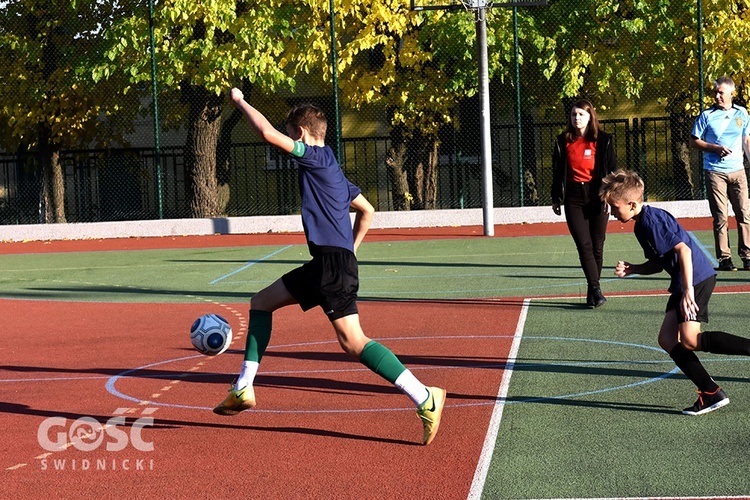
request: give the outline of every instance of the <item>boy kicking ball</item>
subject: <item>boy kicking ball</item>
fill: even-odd
[[[619,278],[634,274],[654,274],[664,270],[671,276],[671,282],[668,290],[671,294],[668,300],[664,319],[658,335],[658,343],[670,356],[685,375],[697,386],[699,397],[693,406],[684,409],[682,413],[688,415],[699,415],[710,412],[728,404],[729,398],[710,376],[700,362],[694,351],[733,355],[750,355],[750,340],[720,331],[701,331],[701,322],[708,322],[708,304],[716,282],[716,272],[708,259],[685,230],[671,214],[661,209],[643,204],[644,185],[637,173],[630,171],[618,171],[604,177],[600,191],[600,198],[608,204],[612,215],[621,222],[635,221],[634,233],[644,252],[647,261],[641,264],[619,261],[614,272]]]
[[[273,311],[296,303],[305,311],[318,306],[324,311],[332,325],[342,349],[372,371],[394,385],[409,397],[417,408],[417,414],[423,425],[423,445],[431,444],[438,430],[446,397],[445,389],[424,386],[387,347],[365,336],[360,324],[357,306],[358,266],[355,254],[369,228],[374,210],[359,188],[347,180],[331,149],[324,142],[327,126],[326,118],[320,109],[311,105],[301,105],[291,110],[286,119],[286,135],[275,129],[261,113],[244,100],[243,92],[233,87],[229,99],[242,113],[259,137],[291,156],[298,169],[302,222],[312,260],[286,274],[252,297],[244,361],[238,378],[229,390],[228,397],[213,410],[220,415],[234,415],[256,405],[253,383],[262,357],[270,341]],[[350,207],[356,213],[353,225],[349,215]]]

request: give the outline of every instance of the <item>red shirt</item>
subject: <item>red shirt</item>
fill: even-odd
[[[589,142],[580,136],[576,141],[567,144],[567,148],[568,180],[575,182],[591,182],[595,166],[596,142]]]

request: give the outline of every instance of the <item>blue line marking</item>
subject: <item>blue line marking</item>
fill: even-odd
[[[692,231],[689,231],[688,233],[693,241],[703,252],[708,258],[714,267],[718,267],[718,262],[716,258],[708,251],[707,247],[700,242]]]
[[[278,254],[283,251],[292,247],[294,245],[288,245],[257,260],[250,261],[246,264],[240,268],[232,272],[218,278],[214,280],[209,283],[211,285],[215,284],[225,279],[243,271],[248,268],[258,263],[266,260]]]

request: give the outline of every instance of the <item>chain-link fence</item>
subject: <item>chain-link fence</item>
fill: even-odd
[[[478,96],[475,17],[471,11],[411,12],[408,1],[333,0],[311,5],[282,0],[260,3],[232,0],[187,3],[182,1],[10,0],[0,3],[0,224],[291,214],[298,210],[297,174],[289,160],[259,140],[225,98],[231,85],[242,88],[248,101],[281,127],[288,107],[303,101],[319,105],[329,117],[327,141],[334,148],[345,172],[379,210],[453,209],[482,207],[481,111]],[[645,179],[648,200],[701,199],[704,195],[699,154],[689,148],[690,129],[699,110],[711,102],[711,79],[728,73],[736,79],[738,103],[743,104],[746,74],[741,35],[750,28],[747,2],[651,2],[647,5],[600,0],[550,0],[545,7],[499,7],[487,11],[491,115],[491,164],[495,207],[550,205],[551,161],[554,138],[564,129],[570,104],[579,96],[595,103],[603,129],[614,134],[619,165],[639,171]]]

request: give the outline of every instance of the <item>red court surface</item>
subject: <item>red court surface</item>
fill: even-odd
[[[194,317],[206,311],[206,305],[77,303],[0,300],[7,332],[27,332],[23,341],[5,349],[0,370],[3,422],[2,447],[5,492],[22,499],[54,493],[55,497],[216,497],[224,494],[256,498],[466,498],[475,472],[521,306],[520,301],[448,303],[404,303],[368,302],[360,304],[363,326],[370,335],[392,348],[412,371],[427,384],[447,387],[449,394],[440,433],[429,447],[421,446],[421,425],[408,398],[341,352],[325,316],[288,307],[274,316],[275,333],[256,382],[257,408],[233,417],[219,417],[210,411],[223,397],[243,358],[234,350],[211,359],[198,354],[189,346],[187,330]],[[231,347],[244,346],[246,304],[217,306],[238,333]],[[112,424],[121,434],[107,435],[78,419],[89,417],[105,423],[113,416],[126,416],[126,425]],[[129,435],[132,423],[140,418],[142,427],[141,440]],[[90,452],[71,441],[83,433],[82,443],[100,441]],[[68,446],[54,453],[44,450],[40,440]],[[111,451],[105,447],[124,443],[123,450]]]

